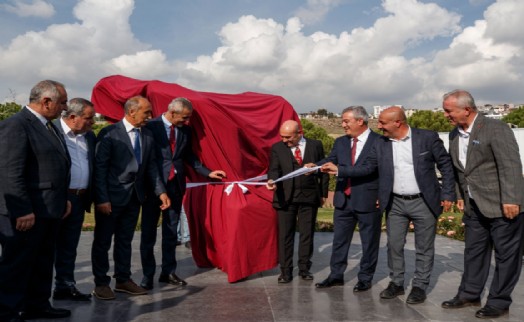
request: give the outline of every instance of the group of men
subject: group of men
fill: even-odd
[[[176,98],[169,105],[166,112],[151,121],[152,109],[150,102],[142,96],[131,97],[124,105],[125,116],[122,120],[103,129],[96,138],[92,130],[95,113],[93,104],[86,99],[75,98],[68,101],[66,89],[62,83],[50,80],[38,82],[31,90],[29,104],[16,114],[0,123],[0,183],[0,242],[2,249],[0,260],[0,321],[20,321],[45,318],[62,318],[70,316],[70,310],[53,307],[49,301],[51,294],[54,300],[90,301],[91,295],[80,292],[75,285],[74,272],[77,248],[85,212],[90,210],[94,201],[96,225],[91,255],[95,287],[92,294],[99,299],[108,300],[114,299],[115,295],[110,285],[108,253],[114,238],[115,291],[138,295],[145,294],[153,288],[156,263],[153,251],[157,235],[157,225],[162,214],[162,264],[158,282],[181,286],[188,284],[176,275],[175,249],[177,244],[177,228],[186,186],[184,163],[189,164],[199,173],[213,179],[226,178],[226,172],[219,170],[212,171],[204,167],[192,151],[191,132],[186,124],[193,111],[191,102],[184,98]],[[131,244],[141,208],[142,212],[140,252],[144,278],[138,286],[131,278]],[[52,293],[53,268],[55,272],[55,287]]]
[[[327,174],[336,175],[336,188],[334,196],[334,231],[329,277],[314,285],[320,289],[343,285],[349,250],[356,224],[359,228],[362,248],[358,280],[352,291],[361,292],[370,289],[377,264],[381,231],[382,213],[386,214],[387,253],[390,283],[380,294],[381,299],[392,299],[405,293],[405,268],[404,249],[407,233],[413,224],[415,241],[415,270],[410,292],[406,299],[407,304],[419,304],[425,301],[434,262],[436,225],[440,214],[451,209],[454,203],[464,214],[465,234],[464,271],[457,294],[451,299],[442,303],[444,309],[455,309],[470,306],[480,306],[482,293],[488,278],[493,250],[495,254],[495,270],[486,303],[475,314],[477,318],[495,318],[507,314],[512,301],[511,294],[520,276],[523,226],[522,209],[524,202],[524,180],[517,142],[510,128],[501,121],[486,118],[478,112],[472,94],[463,90],[455,90],[444,95],[443,102],[444,115],[456,128],[449,134],[449,154],[436,132],[409,127],[402,108],[390,107],[381,112],[378,119],[378,127],[383,136],[369,130],[367,113],[362,106],[350,106],[342,111],[342,125],[346,135],[336,139],[331,153],[325,158],[320,141],[304,138],[297,122],[285,121],[280,129],[281,141],[272,146],[267,188],[274,191],[274,206],[278,212],[279,234],[279,263],[282,270],[277,283],[289,283],[293,278],[293,244],[296,224],[298,220],[299,241],[298,274],[303,280],[314,280],[310,271],[314,225],[318,207],[322,205],[327,194]],[[302,167],[315,168],[310,174],[283,181],[275,180]],[[437,176],[436,167],[440,173],[440,181]]]

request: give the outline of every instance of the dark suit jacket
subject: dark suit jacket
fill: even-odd
[[[472,189],[472,193],[476,204],[484,215],[490,218],[503,217],[502,204],[517,204],[521,206],[521,211],[524,204],[524,180],[522,176],[522,166],[517,142],[511,129],[505,124],[497,120],[488,119],[482,115],[478,115],[470,135],[467,156],[466,168],[464,168],[459,160],[459,136],[457,127],[450,134],[450,153],[453,161],[458,187],[458,194],[460,198],[465,200],[466,210],[470,207],[468,187]]]
[[[414,168],[416,180],[425,202],[431,210],[434,216],[437,217],[442,213],[441,201],[445,200],[454,201],[456,200],[453,170],[451,159],[437,133],[433,131],[411,128],[411,137]],[[378,168],[379,178],[379,205],[382,211],[388,209],[392,197],[394,177],[393,150],[391,140],[385,137],[382,137],[377,140],[372,152],[362,166],[356,167],[349,167],[347,166],[339,167],[339,176],[359,176],[366,175]],[[438,180],[435,169],[435,164],[438,168],[442,177],[442,188]]]
[[[96,142],[96,138],[95,134],[91,131],[85,133],[85,137],[87,146],[88,154],[89,177],[89,181],[87,189],[86,198],[84,198],[84,207],[87,212],[91,212],[91,206],[93,199],[93,191],[94,193],[93,184],[94,165]],[[62,135],[65,136],[64,129],[63,129],[59,118],[53,121],[54,124]]]
[[[146,175],[154,188],[155,194],[158,195],[166,191],[158,172],[155,159],[153,134],[144,126],[141,130],[141,138],[142,164],[139,166],[134,155],[133,148],[127,132],[122,120],[101,130],[98,136],[98,142],[96,146],[94,179],[95,191],[95,203],[98,204],[109,202],[113,205],[118,206],[122,206],[127,205],[133,193],[136,193],[138,200],[142,203],[145,197],[144,186]]]
[[[379,186],[378,173],[379,172],[375,171],[366,176],[351,178],[351,194],[356,197],[348,199],[345,195],[344,191],[347,185],[348,178],[340,175],[337,177],[336,188],[334,196],[334,206],[338,208],[344,208],[347,199],[350,203],[353,210],[360,212],[372,212],[377,210],[376,203],[378,199],[378,190]],[[332,150],[329,156],[316,164],[320,165],[329,162],[342,166],[351,166],[351,143],[352,137],[345,135],[336,139]],[[371,131],[361,152],[355,163],[356,166],[362,165],[372,151],[375,143],[381,136],[375,132]]]
[[[211,171],[204,166],[202,164],[192,150],[191,129],[187,126],[178,127],[176,141],[175,154],[172,153],[167,134],[161,116],[150,121],[146,126],[152,133],[155,145],[156,161],[163,183],[166,184],[169,177],[169,173],[172,165],[174,165],[176,172],[175,178],[183,196],[186,188],[186,172],[184,164],[185,162],[197,172],[207,178]]]
[[[65,213],[67,198],[67,193],[70,177],[70,159],[65,147],[27,108],[23,108],[20,112],[0,123],[0,214],[16,218],[32,213],[41,218],[61,218]]]
[[[272,146],[271,150],[270,163],[268,173],[268,178],[273,180],[292,172],[299,167],[289,147],[282,142],[278,142]],[[301,176],[302,193],[306,196],[310,196],[310,198],[317,206],[321,206],[321,197],[327,197],[329,180],[328,175],[320,173],[307,176]],[[294,179],[289,179],[277,183],[277,188],[274,195],[273,206],[276,208],[286,208],[293,196],[294,188],[293,183]],[[306,146],[303,159],[303,164],[317,162],[325,157],[321,141],[306,138]]]

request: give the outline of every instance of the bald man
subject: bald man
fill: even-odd
[[[298,218],[298,230],[300,235],[298,267],[301,278],[305,280],[313,280],[313,276],[310,270],[312,264],[311,259],[313,251],[313,242],[314,230],[318,208],[323,205],[328,192],[328,176],[321,173],[297,177],[274,184],[273,180],[299,169],[305,164],[320,161],[325,157],[321,141],[304,138],[297,122],[290,120],[284,122],[280,129],[281,141],[273,145],[271,150],[267,189],[274,191],[273,207],[277,210],[278,220],[279,263],[281,270],[281,274],[278,279],[278,283],[290,283],[293,278],[293,256],[294,242],[297,220]]]
[[[437,219],[443,210],[448,211],[456,198],[453,168],[451,159],[437,133],[433,131],[411,128],[407,123],[406,116],[400,107],[390,107],[379,114],[378,127],[383,133],[384,137],[377,140],[374,149],[362,166],[339,165],[327,164],[323,165],[322,171],[335,174],[342,178],[363,176],[378,170],[379,180],[379,208],[386,211],[388,262],[391,280],[387,288],[379,294],[382,299],[392,299],[404,293],[405,262],[404,257],[405,238],[411,221],[414,226],[416,255],[414,276],[411,291],[406,300],[407,304],[419,304],[425,301],[434,261],[434,245]],[[442,176],[442,186],[438,180],[434,166],[437,166]]]

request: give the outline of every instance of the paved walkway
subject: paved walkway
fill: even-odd
[[[215,269],[199,269],[193,263],[190,251],[181,246],[177,251],[179,266],[178,274],[190,284],[183,288],[155,285],[155,289],[146,296],[131,296],[117,292],[117,299],[112,301],[93,300],[89,303],[79,303],[67,301],[56,301],[55,306],[72,309],[72,317],[61,321],[94,321],[98,322],[143,321],[476,321],[474,315],[476,308],[471,307],[454,310],[445,310],[440,307],[441,302],[454,296],[459,283],[463,264],[463,243],[437,235],[435,265],[426,303],[416,305],[407,305],[405,300],[411,288],[408,281],[406,295],[390,300],[381,300],[378,295],[388,284],[385,240],[385,233],[382,237],[379,262],[372,289],[366,292],[355,294],[352,289],[357,280],[358,264],[361,250],[359,237],[356,233],[350,252],[348,270],[345,275],[346,285],[317,291],[313,283],[323,280],[329,273],[329,261],[331,250],[332,233],[317,233],[315,237],[315,251],[312,270],[316,281],[304,281],[296,277],[291,284],[277,285],[278,268],[256,274],[241,282],[229,284],[225,273]],[[80,291],[89,292],[93,289],[90,260],[91,232],[84,232],[80,243],[76,277]],[[496,321],[524,321],[524,282],[522,278],[513,294],[514,302],[508,315]],[[408,234],[406,253],[406,280],[411,281],[414,267],[414,247],[413,234]],[[133,277],[138,283],[142,277],[139,256],[139,232],[137,232],[133,245]]]

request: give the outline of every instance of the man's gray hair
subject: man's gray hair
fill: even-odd
[[[348,112],[352,112],[354,118],[358,120],[360,119],[363,120],[364,124],[368,125],[368,121],[369,117],[367,112],[363,106],[349,106],[342,111],[342,115]]]
[[[58,87],[65,89],[65,87],[62,83],[52,80],[43,80],[36,84],[31,90],[29,98],[29,103],[35,103],[40,101],[44,97],[49,97],[54,101],[58,99],[60,94]]]
[[[86,108],[89,107],[94,107],[93,103],[86,99],[82,98],[73,98],[68,102],[67,106],[68,106],[67,110],[63,111],[62,114],[62,118],[66,118],[72,115],[81,116]]]
[[[457,105],[458,107],[463,109],[467,107],[470,107],[473,111],[477,111],[477,108],[473,97],[468,91],[460,89],[456,89],[443,95],[443,101],[445,101],[449,98],[452,97],[456,99]]]
[[[140,100],[144,99],[147,101],[148,101],[145,97],[138,95],[133,97],[132,97],[127,100],[124,106],[124,110],[126,115],[127,115],[131,114],[129,113],[137,109],[140,102]]]
[[[180,113],[185,109],[192,111],[193,109],[192,103],[186,98],[182,97],[177,97],[168,105],[168,109],[169,111],[173,111],[177,113]]]

